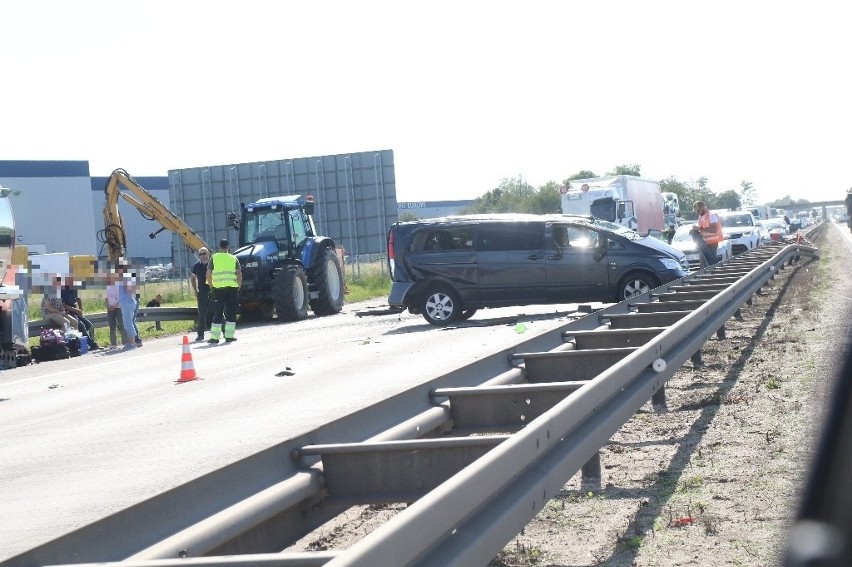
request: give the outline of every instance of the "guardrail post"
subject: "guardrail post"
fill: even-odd
[[[690,359],[694,367],[698,367],[703,366],[703,363],[701,351],[700,349],[694,353],[691,357]]]
[[[658,407],[666,407],[665,383],[653,394],[651,401],[653,406]]]
[[[601,478],[601,474],[600,451],[596,451],[594,455],[582,466],[581,471],[582,481],[584,484],[597,481]]]
[[[743,317],[740,309],[737,309],[734,314],[734,318],[739,321],[743,321]]]
[[[726,337],[726,330],[723,324],[717,331],[716,334],[717,339],[725,339]]]

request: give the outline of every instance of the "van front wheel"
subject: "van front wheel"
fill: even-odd
[[[438,285],[429,289],[423,301],[421,312],[423,316],[430,324],[438,326],[446,326],[459,319],[462,313],[462,307],[458,295],[451,287],[443,285]]]
[[[644,293],[658,286],[659,282],[650,275],[637,272],[633,272],[622,279],[618,287],[618,295],[616,299],[620,301],[628,300],[636,296]]]

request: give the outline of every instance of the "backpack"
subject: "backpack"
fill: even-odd
[[[64,333],[58,329],[45,328],[41,330],[39,344],[42,346],[53,345],[58,344],[65,345],[66,341]]]
[[[63,343],[51,343],[33,347],[31,353],[32,359],[38,362],[66,359],[71,356],[68,347]]]
[[[83,353],[81,351],[82,347],[81,342],[82,339],[75,336],[66,339],[66,347],[69,352],[71,357],[79,356]]]

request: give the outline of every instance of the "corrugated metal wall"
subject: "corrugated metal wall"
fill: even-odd
[[[280,195],[313,194],[316,204],[314,220],[320,234],[328,236],[352,258],[386,255],[386,231],[388,226],[397,220],[396,184],[392,149],[336,155],[299,158],[241,164],[209,166],[168,171],[171,196],[169,207],[213,247],[224,236],[235,242],[237,237],[227,226],[226,216],[230,211],[239,214],[241,203],[250,203],[261,198]],[[174,255],[177,266],[187,270],[195,260],[178,239],[174,239]]]

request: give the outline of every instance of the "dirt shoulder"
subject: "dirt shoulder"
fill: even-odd
[[[602,482],[596,486],[580,486],[580,478],[573,478],[491,565],[537,565],[559,567],[594,565],[624,566],[719,565],[763,566],[776,564],[797,506],[823,409],[850,333],[849,316],[852,311],[848,288],[852,272],[849,249],[837,227],[827,226],[816,239],[822,259],[787,268],[742,310],[743,319],[726,323],[726,339],[711,339],[702,350],[703,367],[686,364],[667,384],[667,410],[661,411],[646,406],[618,432],[601,452]]]

